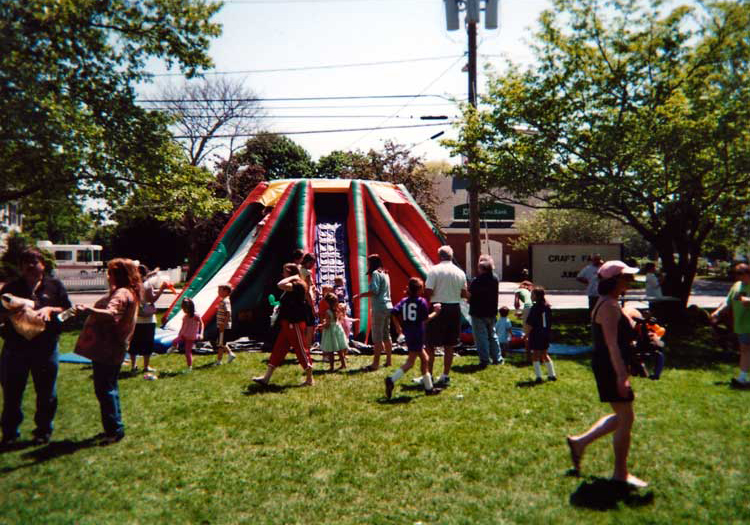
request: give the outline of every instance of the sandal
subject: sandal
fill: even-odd
[[[577,452],[573,444],[573,440],[569,437],[565,437],[570,450],[571,460],[573,464],[573,468],[577,475],[580,472],[581,454],[580,452]]]

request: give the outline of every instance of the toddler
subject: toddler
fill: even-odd
[[[501,352],[501,361],[505,357],[509,350],[510,332],[512,325],[508,317],[510,309],[504,306],[497,310],[500,316],[497,321],[495,327]]]
[[[202,339],[204,326],[201,318],[195,313],[195,305],[192,299],[188,298],[184,298],[180,307],[184,313],[181,328],[177,337],[173,343],[171,350],[175,348],[180,344],[183,345],[188,371],[192,370],[193,359],[192,352],[195,342]]]
[[[218,336],[216,344],[217,354],[217,359],[216,364],[221,366],[223,354],[227,353],[228,357],[227,362],[230,363],[237,357],[226,344],[232,325],[232,320],[231,303],[229,297],[232,292],[232,286],[228,282],[218,287],[218,295],[221,300],[218,306],[216,316],[216,325],[218,332]]]
[[[329,292],[324,298],[328,305],[325,314],[321,328],[322,333],[321,337],[320,348],[330,365],[329,370],[334,371],[334,352],[338,353],[341,364],[341,369],[346,369],[346,357],[345,353],[348,346],[348,340],[341,323],[343,311],[339,306],[338,300],[335,294]]]

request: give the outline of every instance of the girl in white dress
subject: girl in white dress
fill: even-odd
[[[341,369],[346,368],[346,351],[348,347],[348,340],[342,324],[344,313],[342,308],[339,308],[339,303],[336,295],[332,293],[328,293],[323,299],[330,305],[325,318],[321,327],[322,331],[321,337],[320,348],[330,365],[329,371],[334,371],[334,352],[338,353],[341,364]]]

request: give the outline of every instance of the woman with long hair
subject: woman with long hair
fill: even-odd
[[[104,432],[102,436],[104,444],[114,443],[122,439],[125,433],[121,414],[118,381],[121,366],[135,328],[137,314],[140,300],[141,281],[137,266],[129,259],[117,258],[110,261],[107,266],[107,276],[110,290],[91,307],[83,305],[76,305],[77,312],[89,314],[75,347],[75,353],[91,359],[93,366],[94,390],[100,405],[101,416]]]
[[[613,480],[623,482],[635,487],[647,487],[646,482],[629,473],[627,463],[631,439],[631,431],[634,420],[633,402],[634,396],[629,380],[628,363],[631,345],[634,338],[634,322],[629,313],[620,306],[618,299],[628,288],[638,270],[620,261],[608,261],[601,266],[598,272],[598,286],[599,298],[593,309],[591,316],[594,344],[592,366],[601,402],[609,402],[615,412],[601,418],[586,432],[577,436],[569,436],[567,440],[574,469],[578,472],[585,448],[593,441],[613,432],[614,464]]]

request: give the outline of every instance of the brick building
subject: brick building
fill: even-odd
[[[529,207],[496,202],[489,206],[482,206],[480,210],[481,240],[481,254],[490,254],[495,262],[496,272],[500,280],[513,281],[519,280],[522,269],[530,267],[528,250],[513,250],[508,242],[518,237],[519,233],[515,226],[517,220],[535,211]],[[435,186],[440,204],[437,208],[439,226],[446,236],[448,244],[453,248],[456,261],[470,276],[474,273],[466,264],[469,259],[470,241],[468,215],[468,194],[466,181],[451,177],[436,180]]]

